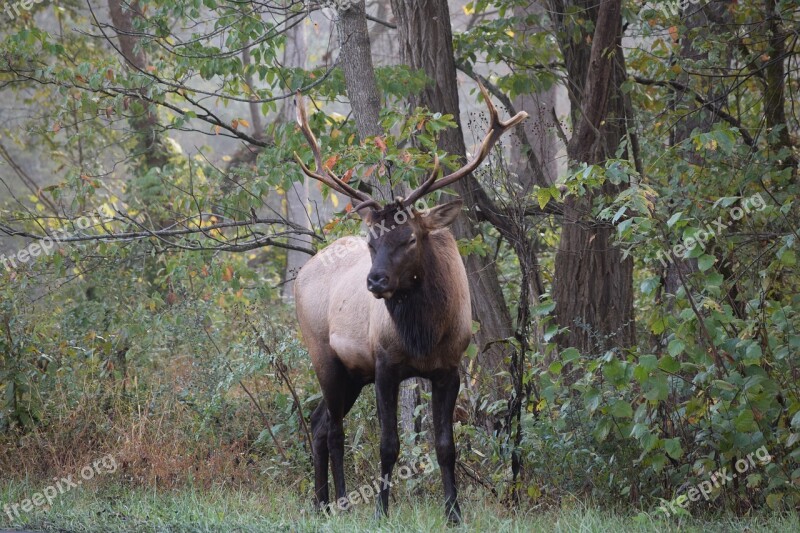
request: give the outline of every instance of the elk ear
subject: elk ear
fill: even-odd
[[[373,225],[375,221],[374,210],[370,208],[363,208],[357,212],[358,216],[369,226]],[[354,210],[347,214],[351,217],[356,211]]]
[[[444,228],[450,225],[460,213],[463,203],[463,199],[458,199],[448,203],[439,205],[429,210],[424,214],[425,220],[425,224],[429,230],[434,230]]]

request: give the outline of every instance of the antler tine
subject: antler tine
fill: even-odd
[[[410,193],[408,197],[403,200],[403,206],[407,207],[414,204],[418,199],[428,192],[429,189],[436,180],[439,174],[440,167],[438,154],[434,153],[434,164],[433,169],[426,180],[422,184],[422,185]]]
[[[320,146],[310,127],[302,95],[298,91],[296,100],[297,114],[297,121],[311,148],[315,160],[316,172],[311,171],[303,162],[297,153],[294,153],[295,158],[306,175],[327,185],[338,192],[361,202],[359,205],[369,202],[372,198],[368,194],[353,188],[345,182],[329,169],[324,166]]]
[[[478,83],[479,88],[486,102],[490,116],[490,127],[481,144],[478,152],[471,161],[454,172],[436,181],[427,182],[420,188],[412,192],[409,198],[417,199],[423,194],[435,191],[448,186],[474,171],[486,158],[495,144],[502,136],[507,131],[528,117],[526,111],[521,111],[506,121],[500,120],[497,109],[492,102],[489,93],[482,84]]]
[[[355,205],[350,212],[356,212],[367,207],[370,207],[374,209],[380,209],[381,205],[374,199],[371,198]]]

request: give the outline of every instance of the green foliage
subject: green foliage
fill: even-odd
[[[0,82],[9,83],[22,104],[38,111],[20,128],[3,128],[3,143],[45,146],[58,176],[20,202],[1,205],[0,217],[28,232],[58,231],[97,239],[57,243],[53,252],[14,269],[0,269],[0,449],[8,450],[21,439],[114,446],[160,415],[190,454],[218,448],[269,479],[311,495],[306,422],[320,399],[317,383],[280,291],[286,278],[288,236],[278,232],[272,244],[230,255],[209,247],[219,241],[238,243],[244,233],[206,228],[219,222],[248,220],[260,208],[282,213],[286,192],[304,179],[293,154],[312,166],[312,153],[296,124],[271,119],[296,90],[308,95],[310,124],[322,147],[324,163],[355,185],[367,182],[414,187],[431,170],[433,151],[450,167],[457,162],[436,148],[441,133],[455,126],[453,116],[402,107],[401,100],[433,82],[403,65],[377,68],[385,135],[359,142],[353,121],[331,109],[346,94],[343,73],[315,57],[308,69],[284,67],[285,27],[307,16],[300,3],[270,20],[241,3],[215,0],[138,2],[147,15],[133,19],[146,68],[124,68],[117,54],[74,32],[48,33],[26,18],[9,28],[0,48]],[[634,112],[629,135],[603,163],[571,166],[555,185],[522,187],[499,160],[476,173],[491,199],[509,212],[553,208],[576,199],[591,198],[586,219],[610,229],[634,267],[637,344],[595,352],[556,347],[560,333],[549,292],[559,232],[552,218],[524,226],[535,250],[544,292],[515,336],[497,340],[522,354],[522,439],[514,440],[509,408],[518,398],[513,365],[482,375],[463,392],[469,415],[455,425],[463,470],[503,498],[513,493],[537,505],[586,494],[602,505],[656,509],[762,448],[771,459],[751,465],[738,482],[712,488],[703,509],[796,508],[800,475],[799,313],[797,175],[789,164],[797,147],[780,145],[781,125],[765,133],[763,69],[770,59],[761,3],[741,1],[714,30],[691,26],[689,18],[653,8],[654,2],[626,2],[623,15],[630,32],[644,40],[624,50],[629,75],[621,87]],[[566,57],[558,42],[582,45],[595,28],[578,5],[568,5],[559,26],[521,0],[477,0],[466,5],[466,14],[487,14],[454,38],[458,65],[467,73],[491,63],[490,81],[509,98],[545,91],[564,82]],[[459,242],[460,252],[494,258],[511,316],[519,316],[524,280],[515,244],[485,223],[472,239]],[[367,392],[347,419],[347,450],[356,481],[369,480],[379,456],[373,397]],[[249,142],[253,158],[221,169],[207,145],[187,153],[169,134],[182,129]],[[358,222],[344,217],[348,202],[326,188],[323,193],[338,215],[321,222],[310,248],[358,230]],[[100,236],[189,221],[205,232],[177,237],[168,246],[158,237],[105,241]],[[149,112],[167,129],[159,140],[161,164],[149,166],[140,135],[129,135],[137,118]],[[422,431],[404,434],[402,464],[431,452],[428,414],[421,408]],[[256,133],[245,118],[224,118],[221,111],[253,102],[269,121]],[[59,4],[56,16],[63,27],[87,26],[87,13]],[[68,219],[97,213],[110,217],[80,232]],[[522,456],[523,471],[514,486],[508,465]],[[477,368],[479,347],[473,343],[467,351],[468,369]],[[170,476],[191,485],[199,474],[170,471]],[[795,25],[787,3],[777,1],[787,27]],[[796,72],[787,72],[787,91],[797,91]],[[409,489],[424,492],[429,481],[413,480]],[[193,28],[179,38],[172,28]],[[636,143],[641,161],[631,160]],[[5,465],[17,458],[0,454]]]

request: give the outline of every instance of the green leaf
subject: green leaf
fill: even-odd
[[[772,493],[767,496],[766,501],[768,506],[773,510],[779,510],[781,506],[781,502],[783,497],[783,493]]]
[[[674,339],[669,342],[668,351],[671,356],[675,357],[683,352],[685,348],[685,344],[682,340]]]
[[[546,302],[541,304],[534,307],[533,309],[533,313],[538,316],[543,316],[548,314],[554,310],[555,306],[555,302]]]
[[[749,409],[743,409],[735,419],[734,426],[737,431],[744,432],[750,432],[755,431],[758,429],[754,419],[753,411]]]
[[[607,418],[602,418],[597,425],[593,431],[593,435],[598,442],[603,442],[607,437],[610,432],[612,425],[611,420]]]
[[[668,396],[668,384],[666,376],[662,375],[657,375],[648,383],[650,384],[649,388],[645,394],[645,398],[653,402],[666,400]]]
[[[784,249],[779,258],[781,263],[787,266],[794,266],[797,262],[794,250],[788,249]]]
[[[715,259],[712,255],[704,254],[698,258],[698,267],[700,271],[705,271],[712,267],[715,263]]]
[[[638,365],[644,368],[649,371],[654,370],[657,365],[657,357],[651,354],[647,354],[639,357],[638,361]]]
[[[549,188],[539,188],[537,191],[537,199],[540,209],[544,209],[548,202],[551,197]]]
[[[680,219],[683,213],[682,211],[679,211],[675,213],[668,219],[667,224],[667,225],[670,229]]]
[[[733,385],[725,381],[719,380],[713,380],[712,385],[722,390],[729,391],[735,391],[736,387]]]
[[[465,353],[468,358],[473,358],[477,355],[478,351],[478,346],[474,343],[470,343]]]
[[[588,410],[592,413],[598,409],[602,400],[602,396],[598,390],[594,388],[590,388],[584,395],[584,401],[586,406]]]
[[[663,316],[659,316],[655,315],[650,325],[651,330],[654,334],[659,335],[665,331],[667,325],[666,320]]]
[[[674,373],[679,372],[681,364],[674,358],[670,355],[665,355],[659,360],[658,367],[665,372]]]
[[[680,438],[672,438],[664,440],[664,447],[667,454],[674,459],[678,459],[683,456],[683,451],[680,442]]]
[[[610,413],[614,416],[620,418],[631,418],[633,414],[633,411],[630,403],[624,400],[616,400],[611,407]]]
[[[747,348],[745,354],[745,359],[744,363],[750,365],[759,364],[763,355],[761,346],[756,342],[751,342]]]
[[[580,353],[575,347],[571,347],[562,351],[561,356],[562,361],[566,363],[576,360],[580,357]]]

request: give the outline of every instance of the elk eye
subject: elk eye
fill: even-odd
[[[417,240],[417,239],[415,235],[412,235],[408,241],[406,243],[407,246],[410,246],[415,244]]]

